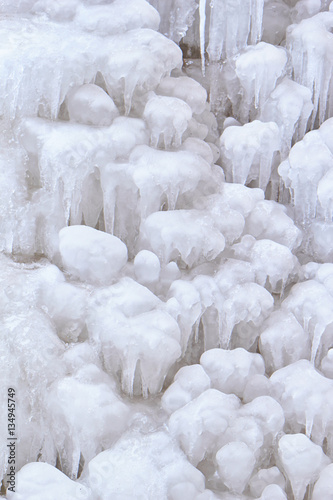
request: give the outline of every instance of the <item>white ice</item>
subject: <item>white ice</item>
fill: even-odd
[[[221,136],[220,141],[221,158],[222,164],[226,174],[226,181],[244,184],[248,184],[253,181],[256,186],[265,190],[270,179],[274,163],[274,154],[279,151],[281,142],[279,128],[274,122],[264,123],[256,120],[241,127],[237,126],[233,126],[227,127]]]
[[[181,262],[190,267],[201,262],[213,260],[222,252],[225,246],[225,240],[223,236],[215,225],[205,213],[197,210],[170,210],[153,213],[142,223],[141,228],[142,246],[154,252],[159,258],[161,262],[167,263],[173,260]],[[198,225],[200,229],[198,232]]]
[[[318,479],[315,484],[313,491],[312,500],[320,500],[324,498],[328,500],[332,500],[333,494],[331,486],[333,477],[333,464],[330,464],[322,470]]]
[[[329,119],[321,125],[319,129],[307,133],[301,142],[296,143],[290,151],[288,158],[278,166],[278,172],[282,179],[286,188],[290,189],[292,203],[295,208],[295,214],[296,220],[302,223],[307,222],[316,217],[320,220],[331,221],[333,208],[331,192],[330,188],[332,180],[333,158],[333,147],[331,135],[333,120]]]
[[[125,33],[104,38],[101,45],[99,35],[86,33],[74,28],[69,31],[64,25],[46,22],[39,18],[35,20],[20,20],[13,18],[9,20],[2,20],[0,26],[0,37],[7,41],[6,47],[3,51],[3,60],[8,62],[2,66],[2,78],[0,108],[0,114],[8,117],[36,115],[54,119],[58,116],[60,107],[69,89],[75,85],[81,85],[85,83],[93,83],[98,72],[103,77],[108,92],[121,106],[125,106],[126,112],[130,111],[134,91],[142,93],[155,88],[163,76],[167,76],[172,69],[181,65],[181,51],[177,46],[158,33],[150,29],[135,29]],[[16,87],[11,84],[12,79],[20,83]],[[142,64],[141,60],[149,60],[151,64]],[[58,58],[52,57],[56,50]],[[43,44],[38,44],[42,36]]]
[[[7,500],[78,498],[170,500],[287,500],[328,500],[331,496],[333,445],[333,315],[333,238],[332,213],[333,159],[331,77],[332,5],[326,0],[112,0],[3,0],[0,4],[0,200],[0,355],[3,386],[17,388],[17,492],[6,491]],[[9,455],[6,426],[0,426],[0,466],[1,494],[5,494]],[[6,390],[0,396],[1,421],[6,421],[7,405]]]
[[[230,0],[214,0],[210,5],[211,8],[210,13],[209,36],[207,52],[208,52],[210,61],[214,62],[233,56],[247,45],[248,39],[253,44],[257,43],[261,37],[261,29],[264,3],[263,0],[247,0],[244,2],[237,2]]]
[[[293,140],[297,141],[302,139],[306,133],[308,121],[313,109],[312,98],[311,92],[308,88],[301,85],[286,77],[285,77],[273,91],[262,107],[260,119],[265,122],[275,121],[278,125],[280,129],[281,139],[281,157],[283,160],[288,153]]]
[[[75,278],[94,283],[98,285],[105,285],[110,284],[127,262],[127,249],[125,244],[116,237],[86,226],[75,225],[61,229],[59,236],[59,250],[64,268]]]
[[[221,391],[227,394],[235,394],[242,399],[244,392],[246,385],[254,375],[258,374],[263,375],[265,371],[264,361],[259,354],[250,353],[240,348],[229,351],[221,349],[214,349],[206,351],[200,358],[200,363],[211,379],[212,387]]]
[[[177,147],[181,145],[182,141],[182,137],[188,126],[189,122],[192,117],[192,111],[188,104],[182,100],[175,97],[161,96],[152,95],[149,99],[144,110],[143,116],[149,127],[151,134],[150,144],[156,148],[161,143],[167,150],[171,146]]]
[[[82,481],[85,486],[92,489],[103,500],[113,499],[118,500],[133,498],[133,494],[138,498],[146,498],[149,491],[149,498],[169,498],[173,500],[200,500],[200,494],[204,493],[205,487],[204,475],[189,463],[182,452],[165,431],[161,430],[153,433],[129,433],[121,438],[113,448],[104,451],[91,460],[88,465]]]
[[[95,84],[86,84],[75,89],[71,89],[67,96],[67,106],[70,120],[87,125],[104,126],[108,126],[112,124],[113,119],[117,117],[119,113],[114,103],[108,94]]]
[[[332,42],[333,12],[320,12],[314,16],[292,25],[287,29],[286,46],[290,53],[294,79],[296,82],[309,88],[312,93],[314,106],[311,122],[312,128],[316,120],[320,125],[328,118],[332,116],[333,110],[333,103],[331,95],[332,91]]]
[[[21,468],[16,478],[18,482],[15,493],[8,492],[7,495],[8,500],[46,500],[59,500],[59,498],[66,498],[66,500],[75,500],[78,498],[82,498],[89,500],[93,498],[91,490],[85,486],[71,480],[62,472],[49,464],[41,462],[30,462]]]
[[[292,490],[295,500],[303,500],[308,485],[313,483],[318,478],[319,474],[330,461],[324,454],[320,446],[314,444],[303,434],[292,434],[283,436],[279,441],[278,449],[278,453],[284,469],[291,483]]]
[[[260,110],[276,86],[286,74],[287,69],[288,55],[284,48],[275,46],[264,42],[261,42],[256,45],[248,47],[228,63],[230,74],[226,73],[226,78],[232,77],[231,82],[226,81],[228,96],[231,101],[234,116],[242,123],[258,118]]]
[[[161,300],[145,287],[127,277],[110,287],[107,287],[95,292],[91,297],[87,317],[87,327],[90,339],[100,354],[106,371],[120,378],[121,385],[124,392],[130,395],[134,393],[146,396],[150,393],[154,394],[160,391],[168,371],[181,355],[180,341],[180,331],[177,323],[167,311],[165,305]]]
[[[291,432],[297,433],[305,430],[306,435],[321,448],[325,438],[327,442],[327,455],[332,457],[333,449],[331,430],[333,422],[332,421],[331,397],[333,386],[332,380],[326,378],[317,371],[309,361],[305,360],[301,360],[294,363],[274,372],[270,379],[272,386],[272,396],[279,400],[285,412],[287,429]],[[307,476],[303,476],[305,481]]]

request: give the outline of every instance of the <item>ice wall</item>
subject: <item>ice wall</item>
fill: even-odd
[[[4,386],[17,388],[17,492],[6,491],[7,500],[106,499],[142,498],[167,500],[319,500],[331,494],[333,448],[332,437],[333,320],[332,209],[331,191],[332,137],[328,76],[330,45],[328,1],[306,1],[155,1],[153,6],[143,0],[27,0],[1,3],[0,118],[0,353]],[[1,424],[0,462],[1,494],[6,490],[8,465],[7,428]],[[7,422],[6,391],[0,397],[0,421]],[[183,60],[177,41],[187,55],[201,56],[202,60]],[[302,50],[302,79],[296,76]]]

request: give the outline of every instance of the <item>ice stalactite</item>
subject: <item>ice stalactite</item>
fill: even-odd
[[[267,239],[260,239],[257,242],[253,236],[245,235],[240,242],[233,245],[233,250],[236,256],[245,260],[249,260],[255,273],[257,283],[267,288],[270,292],[283,294],[285,286],[293,281],[298,276],[299,266],[298,260],[286,246]]]
[[[200,50],[202,65],[202,70],[204,76],[205,74],[205,52],[206,48],[205,43],[206,18],[206,0],[199,0],[199,13],[200,23],[199,27],[200,37]]]
[[[33,118],[22,121],[18,133],[21,143],[29,155],[31,161],[27,165],[37,199],[31,198],[30,207],[37,210],[38,199],[42,196],[54,191],[59,195],[54,202],[58,205],[54,209],[56,213],[62,215],[58,222],[61,226],[64,220],[73,224],[80,224],[84,215],[86,223],[90,222],[94,227],[97,223],[103,206],[103,194],[101,188],[106,190],[103,182],[106,176],[107,164],[121,155],[125,157],[135,145],[148,143],[148,135],[143,121],[138,119],[122,117],[116,118],[109,127],[94,127],[79,123],[62,121],[56,123],[38,118]],[[115,186],[122,177],[121,172],[115,172],[112,181],[108,186]],[[94,192],[87,190],[90,182],[94,185]],[[110,201],[106,197],[105,204]],[[88,116],[92,119],[93,113]]]
[[[234,78],[231,82],[230,88],[227,86],[234,114],[243,124],[259,116],[259,112],[279,81],[285,76],[288,57],[286,50],[281,47],[276,47],[264,42],[261,42],[254,46],[249,46],[229,63],[234,73]],[[232,86],[239,84],[239,89]]]
[[[329,119],[321,125],[320,129],[308,132],[301,142],[296,143],[290,151],[288,158],[278,166],[278,172],[282,179],[286,188],[290,189],[292,196],[292,203],[295,208],[295,214],[297,222],[309,224],[314,219],[327,222],[332,221],[333,208],[332,197],[332,192],[330,188],[332,182],[333,162],[333,145],[331,137],[331,133],[333,125],[333,119]]]
[[[222,168],[224,168],[227,181],[244,184],[248,184],[254,181],[257,186],[265,190],[273,172],[275,154],[280,150],[280,133],[277,124],[273,122],[264,123],[257,120],[242,126],[235,126],[227,127],[221,136],[220,141]]]
[[[303,21],[298,24],[292,25],[287,29],[286,45],[291,55],[291,60],[294,78],[296,82],[309,88],[313,95],[314,108],[311,118],[310,126],[312,129],[315,123],[322,124],[325,120],[333,115],[333,101],[332,96],[333,86],[332,71],[333,49],[333,37],[332,33],[333,25],[333,12],[323,12]]]
[[[162,263],[167,263],[173,260],[179,260],[182,264],[192,267],[206,261],[214,260],[223,250],[225,246],[225,239],[213,222],[207,216],[204,212],[192,209],[193,210],[172,210],[156,212],[152,214],[144,220],[141,226],[141,237],[140,248],[146,248],[153,251],[160,259]],[[186,233],[186,240],[182,237]]]
[[[318,372],[309,361],[303,359],[274,372],[270,378],[272,395],[279,401],[285,412],[286,418],[286,424],[292,433],[299,432],[300,429],[305,428],[307,436],[317,445],[322,446],[326,437],[328,446],[327,455],[331,458],[333,452],[332,441],[330,437],[332,430],[332,409],[331,396],[333,388],[332,380],[325,377]],[[321,404],[325,401],[324,405]]]
[[[161,143],[167,149],[172,146],[177,147],[181,145],[184,132],[185,132],[192,117],[192,111],[188,104],[182,100],[175,97],[161,96],[152,95],[146,104],[143,116],[151,131],[151,138],[150,142],[152,146],[156,148]]]
[[[288,154],[293,141],[297,142],[303,138],[306,132],[308,121],[313,109],[312,96],[311,91],[307,88],[297,83],[286,77],[278,84],[264,104],[261,109],[260,119],[265,122],[274,121],[278,124],[281,134],[281,159],[285,159]]]
[[[181,355],[179,326],[174,318],[168,313],[164,303],[145,287],[127,277],[122,279],[114,285],[98,290],[92,295],[88,310],[87,327],[91,341],[101,356],[106,371],[120,378],[122,389],[127,395],[142,394],[146,397],[150,394],[155,394],[160,391],[168,371]],[[159,351],[161,356],[156,356]]]
[[[152,500],[216,500],[221,497],[285,500],[293,495],[300,500],[307,486],[309,500],[323,500],[332,474],[326,455],[333,458],[333,265],[302,262],[318,258],[315,243],[325,257],[332,255],[333,169],[332,118],[304,136],[312,109],[312,89],[307,82],[291,81],[291,56],[283,46],[287,23],[328,8],[327,0],[153,0],[161,15],[144,0],[5,0],[1,1],[0,120],[0,350],[5,385],[17,387],[17,491],[4,493],[8,499],[131,498],[135,495]],[[301,231],[291,218],[292,208],[266,199],[281,188],[285,182],[284,200],[291,191]],[[0,428],[0,474],[4,491],[9,464],[4,425]],[[331,40],[329,23],[312,45],[315,52]],[[300,22],[301,29],[324,20],[331,18],[332,10]],[[310,255],[303,255],[308,230],[314,234]],[[219,142],[217,119],[210,110],[213,103],[224,131]],[[206,78],[200,71],[199,48],[204,66],[213,71]],[[179,44],[192,58],[183,65]],[[6,394],[0,395],[0,410],[6,415]],[[190,66],[198,77],[198,82],[186,75]],[[287,32],[290,40],[298,30],[294,24]],[[313,48],[307,31],[305,52]],[[319,72],[314,81],[321,84]]]
[[[29,21],[22,19],[19,23],[16,19],[2,20],[0,24],[0,39],[6,40],[6,50],[3,55],[5,62],[2,67],[0,110],[2,116],[13,118],[17,115],[22,116],[40,116],[56,120],[61,105],[69,89],[74,86],[94,82],[98,72],[102,75],[109,94],[118,100],[117,104],[125,107],[126,113],[130,111],[134,91],[145,92],[156,87],[163,76],[168,75],[173,68],[181,66],[182,58],[180,49],[172,42],[151,29],[139,29],[116,35],[103,38],[102,45],[98,34],[84,33],[78,28],[70,31],[62,24],[51,23],[41,19]],[[145,53],[152,65],[142,65],[141,61],[145,59]],[[44,39],[43,48],[39,43],[40,38]]]
[[[320,473],[330,462],[329,458],[324,454],[320,446],[316,445],[307,438],[304,434],[298,433],[291,435],[283,435],[279,441],[278,450],[278,454],[285,472],[290,481],[293,494],[295,500],[303,500],[308,485],[313,484],[318,478]]]
[[[321,360],[327,352],[333,337],[330,326],[333,321],[332,307],[333,303],[333,298],[328,289],[316,279],[311,279],[304,282],[294,285],[288,296],[283,302],[281,308],[283,311],[287,311],[288,315],[293,314],[303,329],[311,344],[311,362],[316,366],[320,366]],[[303,346],[304,348],[308,342],[305,336]]]
[[[256,44],[261,38],[264,0],[247,0],[243,1],[225,0],[213,0],[210,5],[209,41],[207,50],[210,62],[216,62],[226,58],[232,57],[247,46],[248,40],[252,44]]]

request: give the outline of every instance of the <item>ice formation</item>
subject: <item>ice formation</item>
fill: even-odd
[[[125,244],[116,237],[89,227],[87,226],[76,225],[63,228],[59,233],[59,249],[64,269],[74,277],[84,281],[107,285],[110,284],[127,262],[127,249]]]
[[[267,99],[275,88],[278,82],[285,76],[288,57],[285,49],[268,44],[264,42],[261,42],[256,45],[247,47],[243,52],[236,56],[231,64],[234,75],[229,85],[236,88],[231,89],[227,88],[231,96],[233,111],[237,118],[243,123],[253,120],[257,115],[259,109],[261,109]]]
[[[310,89],[301,85],[286,77],[278,84],[264,104],[262,108],[260,117],[262,121],[268,122],[274,119],[273,121],[279,125],[281,137],[281,155],[283,160],[289,150],[293,140],[297,141],[303,138],[305,134],[308,121],[313,109]]]
[[[332,104],[332,42],[333,12],[322,12],[303,20],[298,24],[291,25],[287,30],[286,43],[290,53],[294,78],[296,82],[308,87],[313,94],[313,100],[314,108],[312,114],[311,124],[313,126],[316,120],[320,125],[326,119],[332,116],[333,111]]]
[[[303,434],[284,435],[280,440],[278,452],[284,469],[290,481],[295,500],[300,500],[304,497],[307,485],[313,484],[318,477],[320,473],[329,462],[329,459],[324,454],[320,446],[315,445]]]
[[[0,446],[1,497],[10,500],[109,499],[188,500],[332,500],[333,422],[333,276],[332,3],[327,0],[78,0],[2,0],[0,7],[0,38],[2,42],[0,69],[0,352],[2,376]],[[12,489],[11,449],[8,445],[7,388],[15,388],[15,485]]]
[[[280,150],[280,136],[279,129],[276,123],[272,122],[264,123],[256,120],[243,126],[233,126],[227,127],[221,136],[220,140],[221,154],[221,159],[226,175],[227,182],[234,182],[244,184],[254,183],[260,188],[265,190],[271,177],[274,160],[274,154]]]
[[[331,135],[333,120],[329,119],[324,122],[319,129],[307,133],[302,141],[296,143],[290,151],[288,158],[278,166],[278,171],[284,183],[285,187],[289,189],[291,193],[292,202],[295,208],[295,216],[298,221],[302,223],[308,223],[315,218],[326,221],[332,221],[333,208],[330,185],[331,185],[333,162],[333,146]]]

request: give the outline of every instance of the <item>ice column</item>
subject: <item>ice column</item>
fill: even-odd
[[[311,127],[312,129],[317,118],[319,126],[327,118],[333,116],[333,101],[332,97],[333,83],[332,76],[333,62],[333,37],[332,33],[333,25],[333,12],[322,12],[309,19],[304,20],[299,24],[290,26],[287,31],[286,45],[291,55],[291,60],[295,81],[309,88],[313,94],[314,109],[312,114]]]
[[[217,61],[231,57],[247,46],[248,39],[252,45],[256,43],[261,39],[264,0],[212,0],[211,4],[209,34],[209,39],[208,52],[210,61]]]

